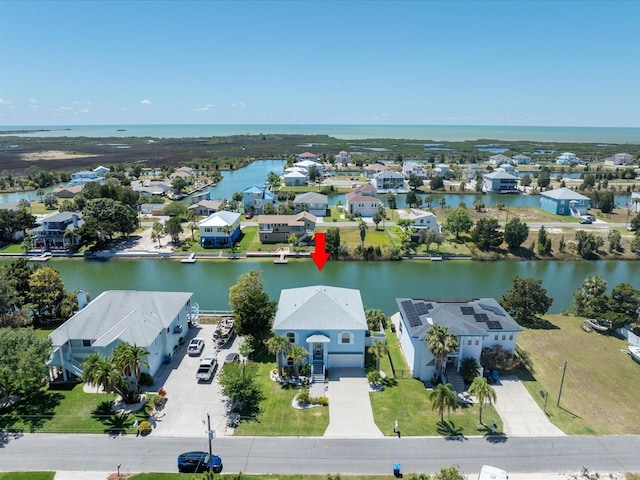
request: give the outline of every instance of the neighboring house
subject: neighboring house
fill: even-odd
[[[243,191],[243,204],[245,211],[252,211],[257,214],[261,214],[265,204],[269,203],[274,204],[275,196],[265,187],[259,187],[254,185],[254,186],[249,187]]]
[[[144,358],[149,365],[148,369],[144,366],[140,369],[154,375],[162,364],[170,359],[187,333],[188,326],[198,322],[198,305],[191,302],[192,292],[159,292],[124,290],[110,290],[104,292],[81,309],[49,335],[52,343],[52,353],[47,365],[52,369],[61,369],[64,380],[69,380],[70,375],[80,378],[82,374],[81,364],[86,357],[96,352],[103,356],[110,356],[117,345],[127,343],[143,348],[150,353]]]
[[[39,221],[40,225],[32,230],[33,243],[35,248],[47,250],[53,249],[60,250],[66,250],[67,246],[64,244],[78,245],[80,240],[79,236],[73,235],[68,235],[65,239],[65,233],[70,232],[82,226],[84,222],[77,212],[60,212],[50,214]]]
[[[300,154],[299,153],[298,158],[300,162],[305,161],[317,162],[317,160],[318,156],[316,154],[309,152],[304,152]]]
[[[224,211],[220,211],[212,214],[198,223],[200,234],[200,245],[204,248],[227,247],[236,241],[241,234],[240,221],[240,214],[235,212]]]
[[[540,207],[545,210],[557,215],[562,215],[581,216],[586,215],[590,205],[590,199],[568,188],[559,188],[540,193]]]
[[[174,174],[180,173],[181,174],[185,174],[190,177],[196,176],[195,175],[195,171],[192,167],[183,166],[175,170]]]
[[[218,211],[220,208],[222,202],[218,200],[202,200],[197,203],[193,204],[188,207],[189,210],[194,210],[197,215],[204,216],[208,216]]]
[[[106,167],[102,166],[98,166],[92,171],[94,172],[99,176],[105,177],[109,172],[110,174],[110,169]]]
[[[308,176],[305,170],[295,168],[290,171],[286,172],[283,176],[285,186],[303,186],[307,185],[307,180]]]
[[[413,228],[418,230],[423,229],[428,229],[436,233],[441,233],[440,226],[437,222],[435,214],[431,212],[426,211],[412,208],[407,218],[412,221]]]
[[[164,215],[164,210],[169,203],[145,203],[140,206],[140,210],[141,214],[157,216],[161,216]]]
[[[493,171],[502,171],[514,176],[517,176],[518,172],[515,168],[515,167],[510,164],[505,163],[501,165]]]
[[[191,204],[195,204],[202,201],[203,200],[210,200],[211,196],[210,191],[207,190],[207,191],[195,193],[191,195]]]
[[[377,163],[373,163],[375,164],[371,164],[364,167],[363,170],[367,178],[371,179],[372,178],[377,174],[386,170],[388,170],[388,167],[384,165]]]
[[[604,162],[605,165],[628,165],[633,159],[632,155],[625,153],[617,153],[612,156],[605,159]]]
[[[369,185],[362,185],[357,187],[351,192],[346,195],[346,212],[353,215],[359,215],[365,217],[370,217],[377,212],[382,203],[376,196],[376,187]]]
[[[415,162],[406,162],[403,164],[403,168],[402,172],[404,176],[407,180],[412,174],[418,177],[423,179],[427,178],[428,174],[426,169],[421,165]]]
[[[566,152],[556,157],[556,164],[561,165],[579,164],[580,163],[580,159],[574,154],[570,152]]]
[[[635,192],[633,193],[632,193],[630,198],[629,203],[631,210],[637,213],[640,213],[640,193],[636,192]]]
[[[348,165],[351,161],[351,157],[349,153],[345,151],[340,151],[335,157],[336,164],[339,168],[340,167]]]
[[[377,191],[382,193],[390,191],[405,191],[404,182],[404,178],[402,174],[398,172],[390,170],[385,170],[373,175],[372,184],[376,189]]]
[[[0,203],[0,210],[9,210],[15,212],[20,211],[21,206],[19,201],[10,201],[8,202]],[[13,241],[21,241],[25,236],[23,231],[20,230],[11,232],[10,236]],[[30,201],[28,205],[30,206]]]
[[[80,171],[71,174],[71,180],[68,184],[69,187],[80,185],[84,185],[90,182],[95,182],[100,184],[104,183],[105,178],[94,171]]]
[[[273,327],[276,334],[288,338],[291,345],[299,345],[309,352],[308,359],[313,377],[317,377],[320,381],[324,381],[324,374],[326,369],[347,367],[360,369],[364,368],[365,350],[365,337],[368,329],[360,291],[353,289],[319,285],[289,289],[285,289],[281,291]]]
[[[474,358],[480,365],[480,356],[483,348],[498,345],[511,353],[515,350],[517,334],[523,330],[518,324],[500,305],[494,298],[459,299],[427,299],[399,298],[396,301],[400,312],[393,317],[398,324],[397,334],[404,354],[413,377],[425,381],[432,380],[435,372],[435,358],[426,345],[426,337],[432,326],[437,325],[447,328],[448,333],[457,336],[458,349],[448,355],[445,364],[450,364],[459,371],[462,359],[469,357]]]
[[[502,193],[517,192],[518,178],[515,176],[502,171],[495,171],[491,173],[483,175],[483,191],[490,193]]]
[[[293,164],[293,166],[299,169],[303,170],[308,174],[311,167],[315,167],[317,171],[322,177],[324,174],[324,169],[322,164],[310,159],[305,159]]]
[[[512,159],[509,157],[503,154],[497,154],[489,157],[489,163],[491,164],[500,165],[506,163],[510,163]]]
[[[293,201],[295,212],[298,213],[302,211],[306,211],[318,217],[323,217],[327,215],[328,203],[328,199],[327,195],[314,192],[309,192],[297,195]]]
[[[438,164],[434,169],[435,176],[436,175],[441,177],[444,179],[448,179],[451,175],[451,170],[449,165],[445,164]]]
[[[156,195],[161,196],[165,196],[168,192],[172,190],[171,186],[161,182],[152,182],[147,180],[143,182],[139,181],[133,181],[131,184],[131,188],[135,191],[142,195],[146,195],[151,196]]]
[[[84,189],[84,185],[76,185],[69,187],[59,187],[53,190],[53,194],[57,197],[63,199],[72,199]]]
[[[467,180],[475,180],[480,173],[480,176],[483,172],[483,167],[479,165],[475,164],[471,164],[473,165],[468,165],[466,171],[466,176]]]
[[[511,157],[511,161],[517,165],[527,165],[531,164],[532,158],[522,154],[519,154]]]
[[[307,238],[313,235],[317,221],[317,217],[305,211],[295,215],[261,215],[257,218],[259,238],[261,243],[265,244],[280,243],[288,243],[291,234],[295,234],[298,242],[303,241]]]

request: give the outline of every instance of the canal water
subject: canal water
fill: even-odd
[[[94,299],[100,292],[111,289],[126,289],[194,292],[194,300],[203,309],[228,309],[228,292],[239,276],[252,269],[262,270],[265,288],[272,299],[278,300],[281,289],[320,284],[360,289],[365,308],[377,308],[390,315],[397,311],[396,297],[494,297],[499,300],[508,290],[514,276],[541,279],[548,293],[554,300],[549,312],[560,313],[571,305],[573,293],[580,287],[587,276],[600,275],[608,282],[609,290],[618,283],[626,282],[640,290],[640,261],[527,261],[479,262],[460,260],[433,262],[425,260],[408,260],[396,262],[328,262],[322,271],[318,271],[311,259],[290,260],[288,264],[276,265],[270,260],[199,260],[194,264],[183,264],[178,260],[167,259],[151,260],[114,259],[102,262],[79,259],[53,259],[47,264],[60,272],[68,290],[86,289]],[[7,265],[9,260],[0,260],[0,265]]]

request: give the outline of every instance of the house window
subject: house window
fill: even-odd
[[[476,338],[475,343],[476,346],[480,345],[479,344],[479,340],[480,339]]]
[[[513,334],[510,334],[509,336],[509,340],[513,340]]]
[[[353,338],[351,333],[349,332],[342,332],[340,335],[340,344],[349,344],[353,343]]]
[[[497,341],[499,336],[498,335],[497,333],[494,338],[495,341]]]
[[[90,347],[91,345],[91,340],[89,340],[83,339],[82,342],[82,346],[85,347]]]
[[[293,344],[295,343],[295,333],[293,332],[288,332],[286,335],[286,336],[289,340],[290,343]]]
[[[472,340],[470,339],[468,339],[468,345],[470,346],[472,344]]]
[[[506,334],[504,334],[503,333],[502,338],[503,341],[506,340]]]

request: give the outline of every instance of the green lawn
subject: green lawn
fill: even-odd
[[[640,383],[638,379],[640,368],[625,351],[628,344],[626,340],[594,332],[584,332],[580,327],[584,320],[576,317],[559,315],[547,315],[546,319],[557,328],[542,330],[525,329],[518,337],[518,345],[532,360],[533,371],[520,371],[520,377],[533,398],[544,408],[544,399],[540,392],[549,392],[546,411],[551,421],[569,435],[585,434],[603,435],[612,434],[640,434],[640,412],[637,399],[640,395]],[[557,403],[563,365],[566,360],[567,366],[559,409]]]
[[[327,480],[327,475],[306,475],[298,474],[294,475],[268,474],[255,474],[257,475],[241,474],[241,480]],[[132,476],[130,480],[181,480],[197,478],[192,474],[166,473],[143,473]],[[380,480],[390,478],[390,475],[342,475],[342,477],[351,480]],[[216,475],[214,478],[224,480],[233,480],[239,478],[237,473],[227,473],[229,474]],[[327,469],[330,470],[329,466]]]
[[[258,378],[266,398],[261,404],[262,412],[256,421],[243,421],[237,431],[235,435],[248,436],[322,436],[329,423],[329,412],[327,407],[318,407],[305,410],[300,410],[292,408],[292,400],[297,392],[296,388],[284,386],[271,380],[269,372],[276,367],[274,356],[264,354],[255,359],[258,366]]]
[[[50,472],[46,471],[40,472],[28,472],[0,472],[0,480],[53,480],[56,472]]]
[[[26,251],[22,248],[21,243],[9,243],[2,247],[0,250],[1,253],[12,254],[24,254]]]

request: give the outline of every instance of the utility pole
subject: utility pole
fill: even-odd
[[[213,465],[212,444],[213,435],[213,431],[211,429],[210,416],[207,412],[208,432],[207,430],[208,436],[209,458],[209,472],[211,475]]]
[[[565,361],[563,368],[563,374],[562,372],[561,382],[559,390],[558,398],[557,402],[557,406],[559,407],[563,386],[565,376],[567,365],[567,361]]]

